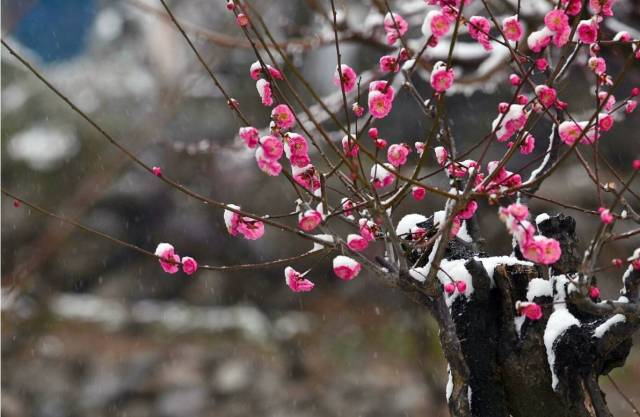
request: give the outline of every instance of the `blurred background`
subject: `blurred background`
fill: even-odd
[[[333,278],[328,259],[297,263],[298,270],[311,266],[316,287],[311,294],[293,294],[284,284],[282,267],[227,273],[201,271],[192,277],[164,274],[156,261],[41,215],[2,196],[2,414],[8,416],[254,416],[445,416],[446,369],[434,325],[423,310],[366,274],[347,284]],[[56,87],[149,165],[156,165],[194,190],[258,213],[285,213],[292,210],[294,196],[285,181],[262,174],[236,137],[238,126],[224,100],[155,0],[2,0],[2,38],[32,61]],[[269,228],[264,238],[254,243],[227,235],[220,211],[190,200],[132,164],[3,49],[2,54],[2,186],[52,211],[153,251],[158,242],[171,241],[179,253],[213,265],[259,262],[302,253],[310,244]],[[209,65],[257,128],[267,126],[268,110],[261,105],[248,69],[255,57],[222,0],[175,0],[170,3]],[[328,20],[312,10],[329,11],[329,1],[254,1],[255,6],[278,40],[297,40],[285,46],[290,58],[322,96],[340,103],[331,79],[336,62]],[[488,132],[499,102],[510,96],[503,80],[510,71],[504,63],[488,63],[472,53],[458,60],[464,86],[447,98],[451,123],[459,149],[467,149]],[[384,32],[369,29],[382,20],[383,1],[337,1],[347,37],[342,60],[362,73],[376,68]],[[541,195],[592,209],[599,207],[591,182],[574,157],[540,189]],[[381,136],[395,143],[421,140],[429,124],[406,91],[397,97],[392,114],[379,125]],[[623,177],[629,176],[631,160],[639,156],[638,112],[617,124],[600,143],[600,151]],[[478,216],[490,255],[508,254],[510,242],[494,208],[482,202]],[[575,109],[591,109],[595,100],[584,86],[591,74],[577,66],[561,84],[561,97]],[[636,343],[625,367],[611,374],[630,398],[640,404],[640,352]],[[632,31],[640,25],[640,2],[619,0],[607,36],[623,29]],[[416,40],[425,9],[424,1],[391,2],[409,21]],[[598,225],[598,218],[567,210],[577,221],[583,250]],[[427,215],[442,208],[443,200],[429,195],[421,204],[409,202],[395,217],[415,211]],[[599,260],[604,266],[613,257],[627,257],[640,240],[607,245]],[[598,278],[605,297],[618,297],[621,271],[609,270]],[[602,377],[614,416],[630,416],[632,411]],[[616,75],[629,51],[610,47],[605,53],[611,74]],[[536,156],[544,152],[549,125],[541,122],[533,132],[537,139]],[[640,81],[637,61],[620,88],[621,98]],[[530,205],[534,213],[557,213],[560,209],[535,199]],[[509,1],[496,2],[496,12],[509,13]],[[491,149],[493,160],[505,151],[501,144]],[[424,97],[429,92],[423,80],[415,81]],[[515,170],[527,161],[516,157],[509,169]],[[620,221],[615,230],[629,230],[633,223]],[[629,203],[640,209],[640,201],[630,196]],[[540,19],[533,10],[529,21]],[[435,61],[436,50],[426,55]],[[445,186],[443,177],[433,182]]]

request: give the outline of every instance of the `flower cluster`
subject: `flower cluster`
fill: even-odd
[[[387,42],[390,46],[396,43],[398,39],[406,33],[408,29],[408,24],[403,17],[396,13],[388,13],[385,17],[383,22],[386,35]]]
[[[381,119],[386,117],[390,113],[394,98],[395,92],[394,88],[385,81],[375,81],[369,84],[368,105],[371,116],[377,119]]]
[[[159,258],[159,262],[162,268],[166,273],[175,274],[180,268],[182,265],[183,272],[188,275],[194,274],[198,268],[198,264],[194,258],[186,256],[181,258],[175,251],[174,247],[168,243],[159,243],[154,254]]]
[[[557,262],[561,255],[561,248],[557,240],[540,235],[536,235],[536,228],[527,219],[530,215],[527,207],[517,202],[506,207],[501,207],[499,210],[500,219],[506,224],[509,233],[513,235],[523,256],[528,260],[545,265],[549,265]]]
[[[471,37],[480,43],[486,51],[491,51],[493,48],[489,40],[489,33],[491,28],[491,24],[487,18],[480,16],[472,16],[469,20],[468,26],[468,30]]]

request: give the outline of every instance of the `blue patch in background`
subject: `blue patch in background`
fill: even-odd
[[[32,50],[46,62],[54,62],[68,59],[83,53],[86,47],[97,11],[96,0],[38,0],[25,8],[25,12],[11,32],[21,43]]]

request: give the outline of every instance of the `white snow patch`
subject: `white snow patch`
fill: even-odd
[[[420,282],[424,282],[426,279],[428,271],[428,268],[424,267],[420,268],[409,269],[409,275],[416,280]]]
[[[618,323],[622,323],[626,321],[626,317],[622,314],[616,314],[600,325],[595,329],[594,333],[594,337],[598,338],[602,338],[607,331],[614,325]]]
[[[449,402],[453,389],[453,383],[452,378],[451,371],[449,366],[447,366],[448,380],[447,379],[446,390],[446,396],[447,402]]]
[[[521,330],[526,318],[526,316],[522,315],[520,316],[516,316],[514,319],[514,323],[517,334],[520,339],[521,336]]]
[[[333,260],[333,267],[334,269],[340,267],[345,266],[352,269],[357,267],[359,263],[352,258],[345,256],[341,255],[337,255]]]
[[[467,226],[467,222],[466,220],[462,222],[462,225],[457,235],[457,237],[466,242],[471,243],[472,239],[468,232]]]
[[[330,245],[334,244],[334,240],[333,236],[326,234],[316,234],[318,235],[314,235],[314,237],[323,241]],[[323,245],[317,242],[314,242],[313,247],[310,251],[311,252],[312,252],[324,249]]]
[[[621,291],[621,295],[626,295],[626,286],[627,288],[626,281],[629,276],[630,276],[633,270],[633,266],[629,265],[622,278],[623,287]],[[636,259],[640,258],[640,248],[637,248],[629,258],[627,258],[627,261],[631,262],[635,260]]]
[[[417,226],[418,223],[422,223],[428,219],[424,216],[419,214],[408,214],[403,217],[398,223],[396,229],[396,235],[400,237],[401,236],[409,236],[414,230]]]
[[[438,228],[446,222],[446,218],[445,217],[446,212],[445,210],[442,210],[434,212],[433,216],[434,226],[438,227]]]
[[[554,370],[555,360],[555,353],[553,349],[555,341],[561,336],[570,328],[574,326],[580,327],[581,325],[578,319],[573,316],[567,309],[556,309],[549,318],[544,335],[544,341],[547,353],[548,360],[552,376],[552,389],[556,390],[559,380]]]
[[[535,221],[536,225],[537,225],[541,223],[550,218],[549,214],[545,213],[542,213],[537,216],[536,215]]]
[[[553,287],[551,282],[547,280],[540,278],[533,278],[529,283],[526,297],[528,301],[532,302],[536,297],[541,297],[545,296],[552,297],[553,295]]]
[[[488,257],[484,258],[475,257],[474,260],[481,261],[487,273],[491,280],[491,285],[492,289],[495,285],[494,274],[496,266],[501,264],[511,266],[516,264],[530,266],[534,264],[527,261],[523,261],[516,258],[512,256],[496,256],[492,257]]]
[[[450,261],[443,259],[440,264],[440,268],[437,273],[437,277],[443,285],[450,282],[452,278],[455,281],[462,281],[466,283],[466,288],[462,295],[464,295],[468,298],[470,298],[474,291],[474,289],[471,275],[465,267],[466,260],[462,259]],[[462,294],[456,290],[453,294],[446,299],[447,306],[451,306],[453,302]]]
[[[572,292],[577,291],[577,288],[566,275],[562,274],[563,275],[553,276],[551,280],[555,292],[554,299],[555,304],[554,305],[554,310],[562,309],[566,309],[566,305],[564,304],[567,294]]]

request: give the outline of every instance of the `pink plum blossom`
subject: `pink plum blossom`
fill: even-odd
[[[320,188],[320,180],[314,165],[310,164],[303,167],[292,166],[292,174],[295,181],[304,188],[309,190],[314,191]]]
[[[600,207],[598,210],[600,217],[601,221],[606,224],[610,224],[613,223],[614,219],[613,215],[611,214],[610,210],[603,207]]]
[[[308,153],[308,144],[306,140],[302,135],[295,133],[288,133],[283,136],[285,141],[284,148],[285,154],[290,161],[292,165],[299,167],[305,167],[311,162]]]
[[[529,133],[526,133],[523,141],[521,145],[520,146],[520,153],[526,155],[531,154],[533,151],[535,147],[535,139],[533,135]]]
[[[563,5],[568,2],[568,6],[566,6],[566,13],[570,16],[575,16],[581,12],[582,8],[582,0],[563,0]]]
[[[452,85],[454,80],[454,74],[453,69],[447,69],[446,65],[443,61],[438,61],[434,66],[431,74],[430,81],[432,87],[437,93],[442,93],[449,89]]]
[[[441,10],[430,10],[427,14],[421,28],[422,32],[427,39],[432,37],[436,40],[444,36],[449,32],[452,21],[449,15]]]
[[[239,130],[239,135],[241,139],[243,139],[248,148],[253,149],[258,145],[259,141],[259,134],[258,130],[254,127],[248,126],[250,127],[241,127]]]
[[[379,63],[380,72],[384,73],[395,72],[399,72],[400,66],[396,57],[391,55],[385,55],[380,58]]]
[[[548,67],[548,61],[543,57],[536,59],[535,64],[537,69],[541,71],[545,71]]]
[[[457,290],[459,293],[463,293],[466,291],[467,287],[467,285],[465,281],[457,280],[459,281],[455,281],[455,286]]]
[[[387,142],[385,139],[379,138],[375,140],[375,146],[380,149],[382,149],[386,148],[387,144]]]
[[[396,13],[387,13],[385,17],[383,22],[386,35],[387,43],[392,46],[397,40],[407,32],[408,28],[408,24],[403,17]]]
[[[262,101],[262,105],[269,106],[273,105],[273,99],[272,95],[271,86],[267,80],[263,79],[259,79],[256,83],[256,87]]]
[[[568,17],[562,9],[554,9],[547,13],[544,18],[544,23],[551,31],[556,32],[560,32],[564,30],[564,28],[568,26]]]
[[[349,66],[343,63],[340,68],[341,70],[339,74],[337,67],[334,73],[334,79],[333,77],[334,84],[338,87],[343,87],[345,92],[350,92],[355,87],[357,79],[357,75],[355,71]]]
[[[613,16],[612,6],[615,0],[589,0],[589,6],[594,14],[598,14],[604,16]]]
[[[523,105],[515,104],[509,106],[507,111],[503,115],[499,115],[492,123],[492,127],[495,132],[497,140],[501,142],[508,140],[513,134],[525,125],[528,116]]]
[[[506,38],[511,41],[519,41],[523,34],[523,30],[522,26],[519,21],[516,15],[505,18],[502,23],[502,30]]]
[[[423,187],[417,186],[413,186],[411,189],[412,196],[416,201],[420,201],[424,199],[426,195],[426,189]]]
[[[291,267],[287,266],[284,272],[286,285],[294,292],[308,292],[313,289],[315,284],[309,280],[304,278],[304,275],[300,273]]]
[[[468,29],[470,36],[481,44],[485,50],[489,51],[493,49],[492,45],[489,41],[489,34],[491,27],[491,23],[487,18],[480,16],[472,16],[469,20]]]
[[[260,138],[260,143],[264,158],[271,161],[276,161],[280,159],[282,155],[284,150],[284,146],[281,140],[276,137],[271,135],[267,135]]]
[[[523,256],[528,259],[534,262],[546,265],[550,265],[556,262],[561,257],[561,249],[558,241],[554,239],[538,235],[524,244]]]
[[[316,210],[308,210],[299,214],[298,224],[299,228],[306,232],[309,232],[315,229],[322,221],[322,214]]]
[[[271,117],[279,128],[282,130],[287,130],[294,126],[295,122],[295,118],[293,113],[287,104],[280,104],[273,108],[271,113]]]
[[[520,313],[530,320],[539,320],[542,316],[542,311],[541,307],[537,304],[532,302],[520,302],[519,309]]]
[[[180,265],[180,256],[176,254],[174,248],[171,244],[167,243],[159,243],[155,251],[155,255],[160,258],[159,262],[164,272],[171,274],[178,272]]]
[[[253,240],[259,239],[264,233],[264,226],[263,222],[247,217],[242,216],[237,213],[227,209],[224,212],[224,220],[228,231],[232,236],[236,236],[239,233],[243,235],[246,239]],[[231,204],[226,205],[231,209],[240,210],[240,206]]]
[[[443,288],[444,288],[445,293],[446,293],[449,295],[453,294],[455,291],[456,287],[454,283],[449,282],[445,284]]]
[[[359,104],[358,102],[354,102],[352,106],[352,110],[356,117],[358,117],[358,118],[363,116],[365,111],[364,107]]]
[[[588,61],[588,66],[595,74],[599,75],[603,75],[606,71],[606,62],[603,58],[599,57],[590,57]]]
[[[407,162],[407,158],[411,150],[409,146],[403,143],[399,144],[394,144],[389,147],[387,153],[387,158],[389,162],[395,167],[399,167],[403,165]]]
[[[600,290],[599,288],[594,286],[589,289],[589,297],[595,300],[597,300],[600,296]]]
[[[359,229],[360,235],[368,241],[374,241],[378,227],[375,223],[362,217],[359,221]]]
[[[603,106],[604,110],[611,112],[616,102],[615,96],[605,91],[601,91],[598,93],[599,103],[601,104],[605,103],[604,104]]]
[[[264,223],[260,221],[247,217],[242,217],[239,222],[237,230],[248,240],[256,240],[261,238],[264,234]]]
[[[198,269],[198,264],[196,260],[194,258],[186,256],[187,257],[183,257],[181,261],[182,265],[183,272],[188,275],[191,275],[195,273]]]
[[[389,98],[389,100],[393,101],[395,93],[395,89],[385,80],[380,80],[376,81],[372,81],[369,85],[369,92],[377,91],[383,94]]]
[[[507,207],[508,213],[516,219],[516,220],[521,221],[525,220],[529,215],[528,207],[524,205],[519,203],[514,203],[512,204],[511,204]]]
[[[239,13],[236,17],[236,22],[239,26],[244,27],[245,27],[249,24],[249,20],[247,16],[243,13]]]
[[[341,206],[343,210],[344,215],[347,216],[352,216],[353,214],[354,203],[353,203],[349,198],[345,197],[341,199]]]
[[[250,70],[250,75],[254,80],[258,80],[263,71],[262,65],[258,60],[251,65]],[[271,77],[275,79],[283,79],[282,73],[278,70],[270,65],[267,65],[267,69]]]
[[[265,157],[264,154],[264,148],[260,147],[256,149],[255,157],[258,164],[259,169],[265,173],[271,176],[278,176],[282,170],[282,166],[277,160]]]
[[[383,188],[393,183],[395,175],[388,170],[393,168],[390,164],[386,163],[382,165],[376,163],[371,169],[371,180],[375,188]]]
[[[472,200],[470,200],[467,204],[464,209],[463,209],[458,213],[458,217],[461,219],[466,220],[472,218],[475,213],[478,207],[478,205],[476,201]]]
[[[539,85],[535,87],[535,92],[540,102],[544,107],[548,108],[552,106],[556,100],[557,94],[555,89],[546,85]]]
[[[225,224],[229,234],[233,236],[236,236],[238,232],[237,229],[240,219],[240,215],[230,210],[226,209],[223,214]],[[227,206],[232,209],[239,210],[240,208],[239,206],[232,204],[228,204]]]
[[[578,39],[583,43],[588,44],[592,44],[597,41],[598,30],[598,26],[597,22],[592,19],[580,21],[577,28]]]
[[[636,109],[637,105],[637,101],[633,100],[627,100],[625,104],[625,112],[626,114],[630,114]]]
[[[347,246],[352,250],[359,252],[364,250],[367,248],[369,240],[365,238],[358,234],[349,234],[347,237]]]
[[[341,143],[342,143],[343,150],[346,156],[349,157],[354,158],[358,155],[359,151],[359,146],[354,136],[352,134],[350,139],[346,134],[342,139]]]
[[[558,130],[560,138],[567,145],[571,146],[580,138],[581,143],[590,144],[596,141],[595,133],[592,128],[587,132],[583,134],[583,130],[587,127],[588,122],[582,122],[564,121],[559,125]]]
[[[333,270],[336,276],[341,279],[347,281],[354,279],[358,275],[361,270],[361,266],[358,262],[351,258],[343,255],[338,255],[333,260]]]
[[[534,52],[538,53],[542,51],[546,47],[550,44],[555,33],[546,26],[540,30],[532,32],[527,39],[527,44],[529,48]]]
[[[435,148],[434,149],[435,154],[437,162],[440,166],[444,166],[445,165],[448,158],[448,152],[444,147],[440,146],[439,146]]]
[[[153,167],[152,168],[152,172],[155,176],[160,177],[162,176],[162,171],[160,167],[155,166]]]
[[[393,99],[389,97],[389,95],[383,93],[377,90],[372,90],[374,91],[369,91],[368,100],[368,104],[369,110],[373,118],[381,119],[387,116],[390,112],[392,107]]]
[[[600,113],[598,116],[598,126],[601,131],[607,131],[611,129],[613,125],[614,121],[613,117],[609,114],[605,113]]]

